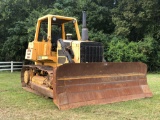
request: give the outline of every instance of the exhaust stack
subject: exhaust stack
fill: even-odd
[[[88,40],[88,28],[86,26],[86,11],[82,11],[83,16],[82,19],[82,41],[84,41]]]

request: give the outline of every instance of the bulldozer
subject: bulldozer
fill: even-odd
[[[81,30],[82,37],[80,34],[77,19],[73,17],[68,17],[56,15],[51,15],[49,14],[39,18],[37,22],[36,30],[34,40],[28,44],[28,48],[26,50],[25,59],[31,61],[35,64],[23,65],[21,72],[21,81],[22,87],[26,90],[52,99],[56,106],[61,110],[76,108],[82,106],[100,104],[105,104],[117,102],[137,99],[149,97],[152,97],[152,92],[151,92],[147,83],[146,72],[147,74],[147,65],[141,62],[105,62],[104,57],[104,48],[102,43],[88,40],[88,29],[86,23],[86,13],[84,10],[82,16],[82,32]],[[73,27],[74,34],[68,30]]]

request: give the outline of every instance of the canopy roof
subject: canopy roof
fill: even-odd
[[[70,17],[61,16],[57,15],[49,15],[51,14],[44,16],[38,19],[40,21],[44,22],[48,22],[48,18],[52,18],[52,24],[60,24],[72,21],[77,21],[76,18]]]

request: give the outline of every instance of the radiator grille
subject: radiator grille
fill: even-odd
[[[80,62],[102,62],[103,58],[103,45],[101,43],[95,42],[83,42],[81,43],[80,56]]]

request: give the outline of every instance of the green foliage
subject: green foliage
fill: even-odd
[[[148,61],[146,61],[147,65],[148,65],[149,71],[159,71],[160,61],[160,49],[158,41],[156,41],[156,39],[152,37],[154,35],[146,35],[144,38],[144,42],[145,42],[142,47],[143,47],[147,48],[145,50],[148,57]]]
[[[108,46],[105,56],[108,61],[122,62],[126,61],[124,62],[132,62],[141,61],[147,63],[149,60],[149,55],[153,53],[154,49],[154,39],[149,37],[145,38],[144,41],[134,42],[130,42],[126,39],[125,38],[121,38],[113,37],[111,41]]]
[[[7,37],[7,39],[3,45],[3,47],[1,51],[2,51],[2,55],[6,56],[5,57],[4,60],[13,60],[11,59],[18,61],[22,60],[24,58],[25,54],[25,52],[24,51],[27,46],[28,42],[27,41],[27,30],[25,26],[24,28],[25,24],[22,22],[18,22],[16,23],[14,28],[11,28],[7,31],[9,31],[9,37]]]
[[[144,55],[141,51],[140,53],[139,43],[137,42],[127,42],[129,41],[123,38],[120,38],[114,37],[109,44],[108,47],[106,54],[107,55],[105,55],[108,61],[123,62],[121,61],[126,62],[131,61],[129,62],[136,61],[144,61],[142,62],[146,61],[147,58],[146,55]]]
[[[113,9],[112,10],[112,19],[115,25],[116,25],[115,30],[115,34],[118,35],[128,38],[131,41],[138,41],[144,38],[145,34],[147,33],[154,32],[155,26],[157,26],[155,21],[157,21],[159,15],[158,11],[160,10],[158,4],[158,0],[147,0],[149,1],[144,0],[138,1],[140,0],[134,1],[136,0],[128,0],[130,1],[122,0],[118,0],[118,6]],[[158,12],[158,17],[157,15]]]
[[[47,14],[54,14],[68,16],[77,17],[81,29],[82,17],[81,11],[86,10],[87,12],[87,26],[89,29],[89,40],[100,42],[104,43],[104,48],[105,52],[104,55],[107,61],[140,61],[145,62],[148,66],[150,71],[159,70],[160,60],[160,46],[159,48],[160,40],[160,0],[127,0],[87,0],[54,0],[56,1],[48,0],[25,0],[1,0],[0,3],[0,53],[0,60],[23,60],[25,52],[28,42],[34,40],[35,30],[36,23],[38,18],[43,16]],[[70,26],[67,31],[73,31]]]

